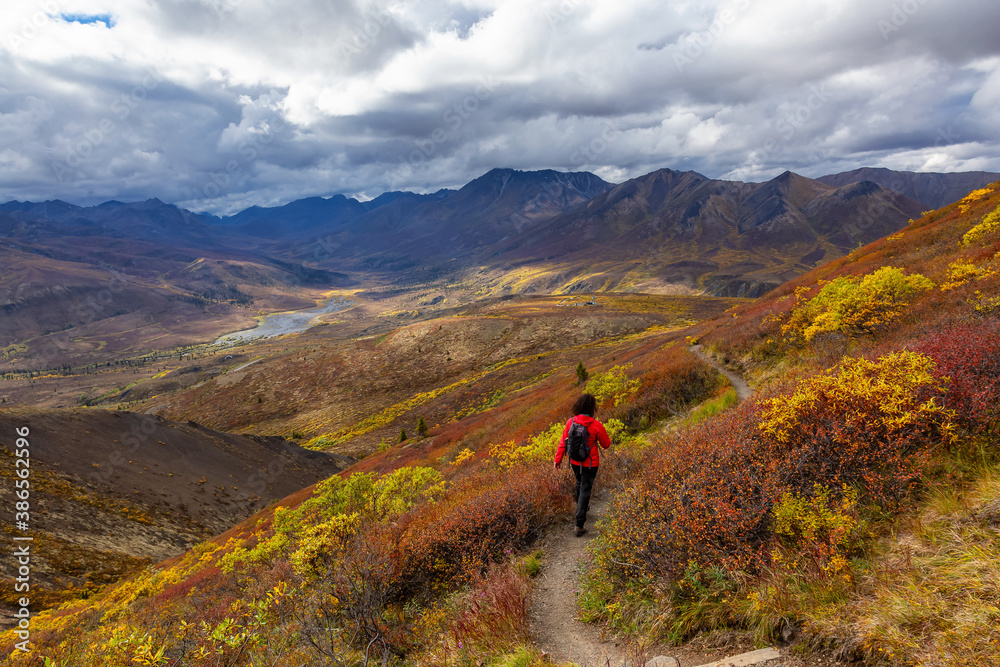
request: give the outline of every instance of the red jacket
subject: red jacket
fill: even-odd
[[[570,459],[571,464],[581,465],[585,467],[599,467],[599,451],[598,444],[606,450],[610,445],[610,440],[605,428],[601,422],[587,415],[578,415],[567,420],[555,456],[555,465],[559,464],[566,453],[566,439],[571,425],[574,420],[586,426],[588,431],[589,437],[590,454],[587,459],[581,462]]]

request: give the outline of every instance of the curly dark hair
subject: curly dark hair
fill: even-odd
[[[592,394],[584,393],[575,402],[572,409],[574,415],[586,415],[591,417],[595,416],[597,404],[596,399]]]

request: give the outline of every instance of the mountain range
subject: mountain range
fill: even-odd
[[[300,199],[278,207],[252,207],[226,218],[195,213],[155,199],[133,203],[111,201],[87,208],[57,200],[38,203],[13,201],[0,205],[0,306],[6,316],[0,326],[0,347],[26,342],[35,365],[44,359],[33,347],[59,348],[45,358],[45,364],[64,361],[72,349],[110,354],[150,349],[150,341],[169,346],[203,341],[220,333],[253,326],[255,313],[310,307],[325,291],[362,286],[448,284],[480,294],[597,292],[604,291],[755,296],[821,263],[902,228],[923,209],[1000,178],[991,173],[925,174],[871,168],[811,179],[789,172],[761,184],[711,179],[695,172],[664,169],[615,185],[587,172],[492,170],[459,189],[426,194],[393,191],[366,202],[340,195]]]
[[[927,209],[934,209],[942,207],[961,198],[972,191],[1000,179],[1000,173],[978,171],[950,173],[896,171],[884,168],[861,168],[850,171],[819,177],[817,180],[830,185],[839,186],[862,181],[872,181],[884,187],[898,192],[921,203]]]

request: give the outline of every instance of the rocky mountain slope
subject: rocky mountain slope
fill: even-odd
[[[271,208],[253,207],[225,220],[192,213],[154,199],[137,203],[108,202],[88,209],[63,202],[9,202],[0,206],[0,255],[8,269],[0,279],[0,305],[7,316],[0,328],[0,346],[16,363],[36,367],[73,360],[91,350],[119,354],[212,340],[222,333],[252,326],[253,314],[313,306],[331,290],[359,284],[416,288],[432,284],[477,294],[620,291],[755,296],[861,244],[902,228],[924,206],[863,176],[886,179],[920,196],[948,197],[966,180],[981,181],[983,174],[926,175],[876,171],[826,177],[832,184],[787,173],[765,183],[730,182],[664,169],[614,186],[587,172],[493,170],[458,189],[423,195],[393,191],[365,203],[339,195],[329,198],[314,197]]]
[[[762,184],[711,180],[697,173],[662,170],[627,182],[527,231],[506,245],[504,257],[560,260],[568,264],[589,265],[595,274],[578,283],[579,290],[594,291],[609,283],[620,286],[627,278],[621,267],[655,277],[662,283],[676,283],[718,295],[755,296],[827,259],[839,256],[856,246],[901,229],[912,216],[919,214],[919,204],[869,181],[836,188],[789,172]]]
[[[970,192],[1000,179],[1000,173],[978,171],[974,172],[946,173],[898,171],[882,168],[872,168],[868,167],[820,177],[815,180],[835,186],[841,186],[862,181],[872,181],[884,187],[898,192],[921,203],[925,209],[936,209],[956,201]]]

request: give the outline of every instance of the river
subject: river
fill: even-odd
[[[341,297],[337,297],[326,304],[316,308],[305,310],[275,313],[266,316],[255,328],[231,333],[222,336],[215,341],[215,345],[246,342],[252,339],[273,337],[302,332],[314,325],[313,320],[321,315],[344,310],[356,304]]]

